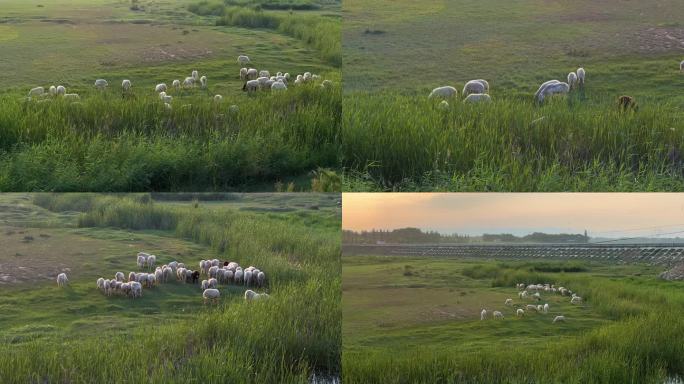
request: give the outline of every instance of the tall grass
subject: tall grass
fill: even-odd
[[[210,5],[206,3],[200,3],[189,6],[189,11],[202,15],[220,15],[216,25],[235,26],[250,28],[262,28],[274,30],[302,41],[318,51],[323,59],[332,65],[338,67],[342,65],[341,21],[333,18],[309,15],[302,15],[292,12],[285,14],[278,12],[265,12],[261,9],[239,6],[229,6],[222,9],[217,5]],[[282,8],[275,5],[274,8]]]
[[[351,94],[344,98],[342,157],[347,173],[347,189],[451,190],[540,191],[581,190],[684,190],[684,178],[681,171],[684,163],[684,119],[674,106],[661,103],[649,103],[636,113],[620,113],[611,99],[587,101],[579,93],[566,99],[553,100],[540,108],[527,99],[499,95],[489,105],[466,105],[455,100],[447,111],[438,108],[438,103],[423,97],[413,97],[394,94]]]
[[[120,191],[229,190],[259,183],[272,183],[287,177],[298,176],[321,167],[338,168],[341,113],[341,95],[338,89],[326,93],[312,86],[293,89],[284,94],[262,95],[251,98],[226,98],[219,106],[197,96],[177,97],[169,114],[156,97],[144,95],[133,99],[123,99],[112,92],[99,95],[87,95],[80,104],[70,104],[57,100],[44,104],[21,101],[11,96],[0,96],[0,191]],[[240,109],[236,114],[228,110],[230,104],[237,104]]]
[[[133,197],[109,196],[90,197],[93,207],[86,209],[78,225],[84,227],[117,227],[131,229],[160,229],[157,221],[143,219],[148,215],[173,218],[164,227],[175,236],[212,246],[224,258],[257,265],[268,274],[268,288],[272,300],[247,304],[240,300],[198,313],[191,321],[140,325],[139,329],[120,335],[50,342],[41,339],[11,346],[0,345],[0,383],[21,383],[34,381],[87,383],[144,381],[155,383],[177,382],[306,383],[312,372],[340,375],[341,338],[339,232],[330,226],[310,227],[295,219],[277,220],[266,215],[232,211],[218,212],[203,208],[161,206],[141,195]],[[76,200],[55,195],[43,195],[34,200],[46,206],[69,210],[80,207]]]

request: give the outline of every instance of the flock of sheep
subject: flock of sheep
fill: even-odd
[[[289,73],[277,72],[276,76],[271,76],[269,71],[243,67],[239,74],[240,78],[244,83],[242,90],[251,94],[259,90],[280,91],[287,90],[289,81],[291,77]],[[200,76],[198,70],[194,70],[182,82],[178,79],[173,80],[169,88],[166,83],[160,83],[155,86],[155,91],[167,110],[172,110],[171,104],[173,100],[173,96],[169,94],[173,88],[177,93],[183,90],[192,89],[199,85],[203,89],[207,89],[209,79],[204,75]],[[51,85],[47,91],[41,86],[33,88],[29,91],[27,100],[30,101],[34,98],[41,99],[37,102],[48,102],[53,98],[60,97],[66,100],[77,101],[81,99],[77,93],[66,93],[66,88],[62,85],[55,86]],[[313,83],[321,80],[321,76],[308,72],[296,76],[293,85],[297,86],[309,83]],[[128,79],[124,79],[121,84],[121,88],[124,95],[132,93],[132,82]],[[109,82],[104,79],[97,79],[94,83],[94,87],[102,91],[109,87]],[[250,63],[249,56],[240,55],[237,62],[242,66]],[[326,89],[334,87],[331,80],[323,80],[319,86]],[[223,99],[223,95],[217,94],[213,96],[213,102],[220,103]],[[232,104],[229,109],[233,112],[237,112],[238,107]]]
[[[570,304],[582,304],[582,298],[570,290],[564,287],[557,288],[552,284],[532,284],[519,283],[515,286],[519,290],[518,295],[520,300],[529,300],[537,302],[537,304],[528,304],[524,305],[520,304],[520,308],[517,308],[518,305],[514,304],[512,298],[506,299],[504,305],[516,308],[516,317],[524,317],[526,312],[534,312],[544,314],[549,314],[550,307],[548,303],[540,304],[542,300],[541,292],[552,294],[559,294],[562,296],[570,296]],[[500,311],[491,311],[492,319],[504,319],[504,314]],[[480,320],[485,320],[489,318],[490,310],[482,309],[480,313]],[[565,322],[566,318],[562,315],[554,316],[553,323],[561,322]]]
[[[203,298],[205,303],[210,300],[217,302],[220,297],[219,284],[228,284],[241,285],[245,287],[254,287],[263,288],[266,283],[266,276],[264,272],[252,266],[244,269],[235,262],[227,262],[222,263],[217,259],[200,261],[198,270],[192,270],[186,267],[184,263],[174,261],[156,268],[156,256],[143,252],[139,252],[136,257],[136,263],[139,269],[151,271],[153,267],[155,272],[129,272],[127,279],[123,272],[116,272],[113,279],[98,278],[96,282],[97,287],[105,296],[120,295],[132,298],[142,297],[143,288],[152,288],[160,284],[171,282],[174,278],[181,283],[198,284],[201,276],[208,277],[200,283]],[[244,294],[245,301],[251,301],[270,298],[267,293],[260,293],[247,289]],[[67,286],[68,280],[66,273],[60,273],[57,277],[57,283],[59,287]]]
[[[570,72],[567,76],[567,82],[562,82],[558,80],[550,80],[543,83],[534,94],[535,101],[540,104],[547,98],[556,95],[566,95],[574,89],[584,87],[586,76],[586,70],[581,67],[574,72]],[[489,91],[489,84],[486,80],[478,79],[467,82],[463,89],[462,94],[465,103],[486,102],[490,102],[491,98],[488,93]],[[458,93],[457,89],[451,86],[442,86],[433,89],[427,98],[434,98],[449,99],[458,97]],[[636,109],[636,103],[633,97],[629,96],[620,96],[618,99],[619,106],[623,109],[631,108]],[[449,106],[448,100],[442,100],[438,107],[446,110]],[[680,72],[684,72],[684,60],[680,64]]]

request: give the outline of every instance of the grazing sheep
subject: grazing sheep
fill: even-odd
[[[493,313],[494,319],[504,319],[504,314],[503,316],[502,312],[498,311],[494,311]]]
[[[193,70],[191,74],[191,77],[194,81],[195,82],[199,81],[199,75],[197,70]]]
[[[94,84],[95,87],[101,90],[105,89],[108,85],[108,83],[106,80],[102,79],[97,79]]]
[[[192,284],[196,284],[199,281],[200,273],[199,271],[193,271],[191,275],[191,280]]]
[[[64,273],[59,273],[57,277],[57,281],[58,287],[62,287],[64,286],[68,283],[68,279],[66,274]]]
[[[216,259],[212,259],[211,261],[211,265],[214,266],[219,267],[220,265],[220,260]]]
[[[557,316],[553,319],[553,323],[560,322],[565,322],[565,317],[561,315],[562,316]]]
[[[154,255],[149,255],[147,258],[147,265],[149,269],[154,268],[154,267],[156,263],[156,256]]]
[[[241,68],[239,74],[240,79],[243,81],[247,80],[248,74],[248,69],[246,68]]]
[[[155,86],[155,91],[156,93],[165,92],[167,91],[167,85],[164,83],[160,83]]]
[[[250,80],[246,82],[245,83],[243,87],[243,91],[250,93],[255,92],[259,89],[260,85],[260,83],[256,80]]]
[[[218,283],[216,278],[210,278],[208,281],[209,288],[217,288]]]
[[[476,79],[478,80],[473,80],[479,82],[484,86],[485,90],[484,94],[489,92],[489,84],[486,80],[482,79]]]
[[[206,76],[202,76],[200,79],[201,88],[205,89],[207,86],[207,78]]]
[[[142,297],[142,287],[141,283],[137,282],[131,282],[130,285],[131,290],[131,294],[133,298],[140,297]]]
[[[63,97],[64,100],[72,100],[76,101],[80,100],[80,96],[79,95],[74,93],[69,93],[71,94],[64,94]]]
[[[513,304],[513,300],[509,298],[510,299],[506,299],[505,304],[507,306],[512,306]]]
[[[104,288],[104,285],[105,279],[101,277],[97,279],[97,288],[101,290],[105,289]]]
[[[234,275],[234,282],[237,284],[241,284],[243,281],[243,277],[244,273],[241,269],[237,269]]]
[[[143,252],[141,252],[137,254],[137,265],[139,268],[143,268],[146,264],[147,260],[147,254]]]
[[[194,86],[195,80],[191,77],[186,77],[183,82],[183,88],[193,88]]]
[[[250,286],[252,282],[252,277],[253,273],[251,269],[250,271],[249,269],[244,272],[244,285],[246,286]]]
[[[249,80],[255,80],[259,77],[257,69],[251,68],[249,68],[247,72],[247,75],[246,79]]]
[[[271,90],[278,91],[287,90],[287,86],[281,81],[277,81],[272,83],[271,86]]]
[[[548,313],[549,309],[550,308],[548,303],[545,303],[543,307],[543,313]]]
[[[217,277],[217,275],[219,267],[217,266],[213,266],[209,268],[208,272],[208,276],[213,278]]]
[[[59,95],[65,96],[66,94],[66,88],[64,86],[60,85],[56,87],[56,94]]]
[[[433,89],[428,97],[429,99],[436,98],[450,98],[459,96],[457,91],[454,87],[448,86],[441,86],[443,87],[438,87]]]
[[[130,90],[132,85],[130,80],[126,79],[125,78],[122,82],[122,88],[124,92],[126,92]]]
[[[529,304],[525,306],[528,311],[532,310],[537,311],[537,306]]]
[[[486,310],[487,309],[482,309],[481,314],[480,312],[481,317],[480,315],[481,320],[485,320],[486,319],[488,314]]]
[[[208,300],[212,300],[217,303],[220,297],[220,291],[217,289],[210,288],[204,290],[202,295],[204,300],[205,305],[206,304]]]
[[[155,271],[154,276],[156,281],[157,281],[160,283],[165,282],[165,277],[162,269],[161,268],[157,268]]]
[[[129,272],[128,278],[128,282],[135,281],[136,281],[136,273],[134,272]]]
[[[250,63],[250,60],[248,56],[244,55],[239,55],[237,61],[240,65],[245,65]]]
[[[543,93],[546,88],[547,87],[553,84],[561,83],[559,82],[561,81],[553,79],[555,80],[550,80],[543,83],[541,85],[535,93],[534,98],[538,101],[543,100]]]
[[[28,96],[30,98],[34,96],[40,96],[46,93],[44,87],[40,86],[42,87],[37,87],[33,88],[29,91]]]
[[[584,68],[580,67],[581,68],[578,68],[576,72],[578,80],[578,84],[583,87],[585,83],[586,72]]]
[[[571,299],[571,304],[578,304],[582,303],[582,298],[578,296],[573,296]]]
[[[260,270],[257,274],[257,278],[256,278],[258,286],[261,287],[263,287],[265,282],[265,277],[266,279],[265,273],[261,271]]]
[[[464,103],[470,103],[487,102],[491,102],[491,97],[487,94],[471,93],[473,94],[469,94],[464,100]]]
[[[618,106],[622,111],[626,111],[630,109],[634,111],[638,110],[638,106],[636,102],[634,97],[623,95],[618,98]]]
[[[519,298],[523,299],[527,297],[528,296],[528,292],[526,290],[518,293],[519,294]]]
[[[524,311],[523,309],[517,309],[516,314],[517,317],[523,317],[525,312]]]
[[[324,88],[332,88],[333,86],[333,82],[329,80],[325,80],[321,83],[321,87]]]
[[[578,79],[577,74],[574,72],[570,72],[567,77],[567,83],[569,84],[570,88],[570,89],[574,89],[577,83]]]
[[[557,83],[549,84],[544,88],[539,96],[538,100],[540,103],[543,102],[546,97],[551,96],[558,94],[567,94],[570,89],[569,85],[566,83],[559,82]]]
[[[464,87],[462,92],[462,96],[467,96],[470,94],[484,94],[485,92],[485,85],[481,82],[477,80],[471,80],[466,83]]]
[[[125,276],[123,272],[116,272],[115,276],[115,280],[121,282],[123,282],[125,278]]]
[[[442,100],[438,106],[439,109],[444,110],[448,110],[450,106],[449,104],[446,100]]]
[[[270,78],[270,74],[269,71],[265,70],[263,70],[259,72],[259,77],[261,77]]]
[[[222,95],[218,94],[214,96],[213,99],[215,103],[220,103],[223,99]]]
[[[203,291],[209,288],[209,281],[207,280],[202,280],[201,285],[201,290],[203,290]]]
[[[155,286],[157,281],[156,274],[148,274],[147,277],[147,283],[149,287],[153,287]]]
[[[181,86],[181,84],[180,80],[176,80],[178,79],[174,80],[173,79],[172,86],[177,90],[179,90]]]
[[[53,85],[52,84],[49,88],[49,93],[51,96],[55,96],[57,94],[57,90],[55,86]]]
[[[267,299],[271,296],[265,293],[259,294],[251,290],[246,290],[244,296],[245,300],[249,302],[250,301],[254,301],[263,299]]]
[[[170,104],[172,102],[173,98],[172,96],[166,94],[166,92],[162,91],[159,95],[160,99],[166,104]]]

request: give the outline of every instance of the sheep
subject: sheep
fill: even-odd
[[[524,311],[523,309],[517,309],[516,314],[517,317],[523,317],[525,312]]]
[[[265,277],[266,279],[265,273],[261,271],[260,270],[257,274],[256,280],[259,287],[263,287],[265,282]]]
[[[140,253],[137,256],[137,265],[139,268],[143,268],[146,264],[146,254]]]
[[[540,97],[543,101],[543,97],[542,95],[544,90],[550,85],[560,83],[560,82],[561,81],[553,79],[555,80],[550,80],[543,83],[541,85],[536,92],[534,96],[535,100],[540,101]]]
[[[239,264],[235,262],[229,262],[226,266],[225,265],[226,269],[232,270],[234,273],[239,266]]]
[[[103,285],[103,290],[106,296],[107,294],[107,296],[111,295],[112,286],[112,282],[109,280],[104,280]]]
[[[324,88],[332,88],[333,86],[333,82],[329,80],[325,80],[321,83],[321,87]]]
[[[536,311],[539,312],[543,312],[543,307],[541,304],[536,306]]]
[[[219,267],[217,266],[213,266],[209,268],[208,272],[208,276],[211,277],[215,278],[217,275],[217,274]]]
[[[245,83],[243,87],[243,91],[250,93],[255,92],[259,89],[260,85],[258,81],[256,80],[250,80],[246,82]]]
[[[204,290],[202,296],[204,300],[205,305],[206,304],[208,300],[212,300],[217,303],[220,297],[220,291],[217,289],[210,288]]]
[[[104,285],[105,279],[101,277],[99,279],[98,277],[96,284],[98,289],[102,290],[104,289]]]
[[[176,274],[177,280],[181,281],[185,281],[185,268],[179,268],[176,270]]]
[[[199,271],[193,271],[191,275],[191,281],[193,285],[199,281],[200,273]]]
[[[200,79],[201,88],[205,89],[207,86],[207,77],[203,75]]]
[[[250,63],[250,60],[248,56],[244,55],[239,55],[237,59],[237,62],[241,65],[245,65]]]
[[[528,311],[532,310],[537,311],[537,306],[530,304],[526,305],[526,307]]]
[[[199,79],[199,75],[197,70],[193,70],[191,74],[192,80],[193,78],[194,82],[197,82]]]
[[[94,84],[95,87],[101,90],[105,89],[108,85],[108,82],[104,79],[97,79]]]
[[[486,309],[482,309],[481,313],[480,314],[480,318],[481,320],[485,320],[487,317],[488,313],[487,313]]]
[[[56,281],[57,280],[58,287],[62,287],[66,285],[68,282],[67,274],[63,273],[58,274]]]
[[[246,290],[244,295],[245,301],[254,301],[263,299],[267,299],[271,296],[265,293],[259,294],[251,290]]]
[[[573,296],[571,299],[571,304],[578,304],[582,303],[582,298],[578,296]]]
[[[548,303],[545,303],[543,307],[543,313],[547,313],[549,312],[549,308],[550,308]]]
[[[629,109],[631,109],[635,111],[638,110],[638,106],[636,102],[634,97],[623,95],[618,98],[618,108],[622,110],[622,111],[626,111]]]
[[[585,82],[586,72],[584,68],[580,67],[581,68],[578,68],[576,72],[578,80],[578,84],[582,87],[584,86]]]
[[[133,298],[138,297],[142,297],[142,287],[141,283],[137,282],[131,282],[130,285],[131,289],[131,293]]]
[[[279,81],[275,81],[277,82],[273,82],[273,83],[270,87],[271,91],[272,90],[278,91],[287,90],[287,87],[283,82]]]
[[[287,80],[289,80],[291,76],[290,73],[286,73],[282,76]]]
[[[122,294],[128,295],[131,289],[131,283],[129,282],[125,283],[122,283],[120,287]]]
[[[303,76],[303,80],[304,82],[308,82],[312,80],[312,74],[309,72],[305,72]]]
[[[541,299],[541,297],[539,293],[539,292],[537,292],[531,296],[534,299],[538,301],[542,300]]]
[[[484,93],[488,93],[489,91],[489,84],[486,80],[482,79],[478,79],[473,81],[480,82],[484,87]]]
[[[216,278],[211,278],[208,280],[208,284],[209,288],[217,288],[218,283]]]
[[[156,256],[154,255],[149,255],[147,258],[147,265],[150,269],[154,267],[156,263]]]
[[[118,281],[122,282],[124,281],[125,277],[123,272],[116,272],[115,276],[115,280]]]
[[[56,87],[56,95],[60,95],[65,96],[66,94],[66,88],[64,86],[60,85]]]
[[[165,92],[167,91],[167,85],[164,83],[160,83],[155,86],[155,91],[156,93]]]
[[[527,297],[528,296],[528,292],[526,290],[518,293],[519,297],[519,298],[523,299]]]
[[[163,274],[163,278],[164,282],[169,281],[173,273],[173,269],[172,268],[167,266],[168,267],[163,268],[162,270]]]
[[[513,304],[513,300],[509,298],[510,299],[506,299],[505,304],[507,306],[512,306]]]
[[[684,72],[684,62],[683,60],[680,64],[680,72]]]
[[[31,89],[28,94],[29,99],[30,98],[34,96],[40,96],[45,94],[45,90],[44,87],[40,86],[41,87],[36,87]]]
[[[191,77],[186,77],[183,82],[183,88],[193,88],[194,86],[194,79]]]
[[[154,276],[155,276],[155,280],[161,283],[164,282],[165,282],[165,277],[163,271],[163,269],[159,268],[158,267],[155,271]]]
[[[80,100],[80,96],[78,94],[72,93],[68,93],[70,94],[65,94],[63,95],[63,99],[68,100]]]
[[[155,286],[157,281],[156,274],[148,274],[147,277],[147,283],[149,287],[153,287]]]
[[[263,77],[270,78],[270,74],[269,71],[265,70],[263,70],[259,72],[259,77]]]
[[[553,319],[553,323],[560,322],[565,322],[565,317],[561,315],[558,316],[557,316]]]
[[[176,89],[176,90],[180,90],[181,84],[180,80],[176,79],[172,81],[172,87]]]
[[[219,267],[220,265],[220,260],[216,259],[212,259],[211,261],[211,265],[214,266]]]
[[[258,73],[257,69],[251,68],[249,68],[247,72],[246,80],[254,80],[258,78]]]
[[[438,87],[433,89],[429,95],[428,97],[429,99],[436,98],[449,98],[456,97],[458,96],[458,92],[454,87],[448,86],[441,86],[443,87]]]
[[[493,313],[494,319],[504,319],[504,314],[503,316],[502,312],[498,311],[494,311]]]
[[[162,91],[159,95],[160,99],[167,105],[170,105],[171,101],[172,103],[173,98],[172,96],[165,94],[167,93]]]
[[[439,109],[442,110],[448,110],[449,106],[450,107],[449,103],[445,100],[442,100],[438,106]]]
[[[213,97],[213,101],[216,103],[220,103],[223,99],[222,95],[218,94]]]
[[[569,84],[570,88],[570,89],[574,89],[577,83],[578,79],[577,74],[574,72],[570,72],[567,77],[567,83]]]
[[[463,89],[462,94],[463,96],[467,96],[472,93],[477,94],[484,94],[485,92],[485,85],[481,82],[477,80],[471,80],[466,83]]]
[[[128,282],[135,281],[136,281],[136,273],[134,272],[129,272],[128,278]]]
[[[132,85],[130,80],[126,79],[125,78],[122,82],[122,88],[124,92],[126,92],[130,90]]]
[[[225,270],[224,273],[224,278],[226,282],[227,283],[231,283],[233,279],[234,275],[234,272],[231,270]]]
[[[270,79],[267,77],[260,77],[256,79],[259,84],[260,88],[264,89],[269,81]]]
[[[246,286],[250,286],[252,282],[252,270],[249,270],[249,269],[244,272],[244,285]]]
[[[57,94],[57,88],[53,85],[52,84],[49,88],[49,94],[52,96],[56,96]]]
[[[209,284],[208,280],[202,280],[201,285],[201,290],[203,290],[203,291],[209,288]]]
[[[553,83],[548,85],[544,88],[539,96],[538,100],[541,104],[547,96],[551,96],[557,94],[567,94],[570,89],[569,85],[566,83],[559,82],[557,83]]]
[[[243,281],[243,277],[244,273],[241,269],[237,269],[234,275],[234,280],[236,284],[241,284]]]
[[[178,267],[178,263],[177,261],[173,261],[168,264],[168,267],[172,268],[175,271]]]
[[[491,102],[491,97],[487,94],[473,93],[471,94],[470,94],[464,99],[464,103],[470,103],[487,102]]]
[[[242,81],[244,81],[247,79],[248,73],[248,69],[246,68],[241,68],[239,72],[239,76]]]

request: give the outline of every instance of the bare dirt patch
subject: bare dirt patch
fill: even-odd
[[[684,28],[672,28],[653,27],[635,32],[633,42],[633,44],[639,52],[646,53],[654,53],[677,52],[684,51]]]

